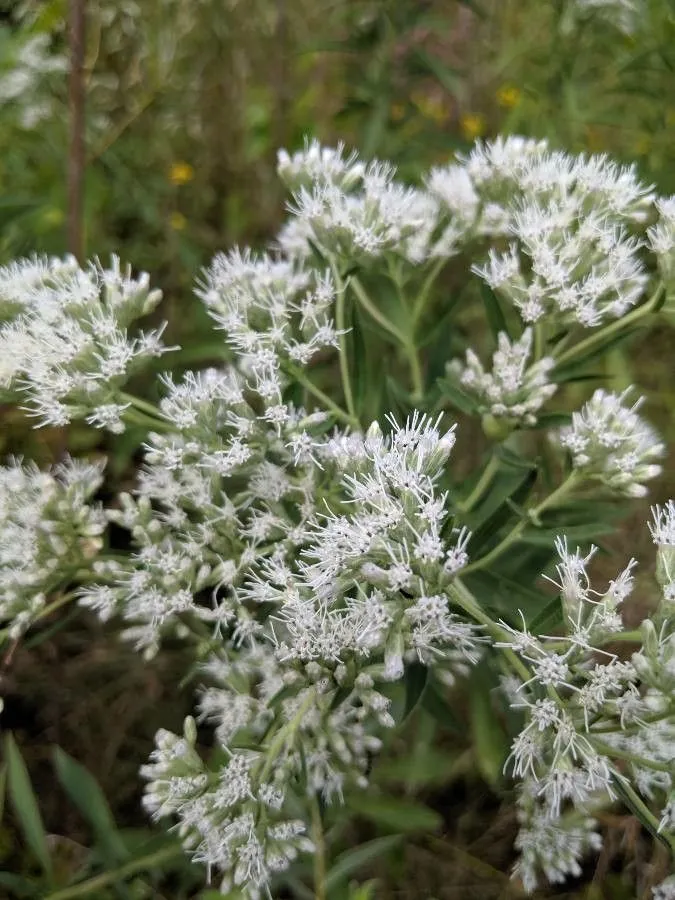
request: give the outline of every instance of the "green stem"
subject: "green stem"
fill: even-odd
[[[414,404],[418,404],[424,399],[424,382],[420,359],[413,341],[406,341],[403,348],[409,364],[412,384],[412,400]]]
[[[119,396],[123,403],[129,403],[133,407],[146,414],[157,418],[165,422],[166,418],[159,408],[155,405],[133,395],[121,392]]]
[[[588,350],[593,348],[596,344],[604,342],[608,337],[637,322],[645,316],[651,313],[659,301],[664,286],[660,284],[647,302],[598,331],[560,355],[556,360],[556,367],[562,367],[573,361],[576,357],[584,355]],[[557,356],[554,351],[553,357]]]
[[[34,624],[68,603],[77,597],[76,592],[69,592],[58,598],[43,608],[40,612],[33,620],[32,624]]]
[[[660,823],[638,794],[624,779],[615,774],[614,780],[617,785],[617,791],[620,797],[627,797],[633,812],[636,816],[647,828],[652,834],[668,846],[671,854],[675,859],[675,843],[673,837],[666,832],[660,830]]]
[[[411,316],[413,327],[416,326],[422,314],[433,285],[444,266],[447,261],[444,257],[435,261],[430,270],[415,301]]]
[[[337,294],[335,310],[336,320],[336,326],[339,333],[339,362],[342,386],[345,402],[349,416],[355,422],[360,422],[355,407],[349,370],[348,353],[347,353],[345,308],[346,286],[342,280],[336,262],[331,258],[330,263],[335,282]]]
[[[326,900],[326,861],[325,844],[320,806],[316,794],[312,794],[311,800],[312,840],[314,846],[313,865],[314,895],[316,900]]]
[[[339,406],[326,394],[309,379],[302,370],[295,366],[287,364],[285,367],[292,375],[295,380],[304,387],[320,401],[335,417],[335,418],[356,429],[360,429],[360,423],[356,417],[353,417]]]
[[[184,853],[181,847],[172,846],[132,861],[116,869],[91,878],[87,880],[46,895],[44,900],[72,900],[79,897],[94,896],[96,892],[110,885],[120,881],[140,871],[147,870],[157,870],[161,864]]]
[[[466,566],[462,571],[463,575],[475,571],[483,569],[499,557],[514,543],[518,540],[527,526],[537,519],[544,511],[552,506],[569,492],[576,482],[576,472],[572,472],[562,484],[538,505],[530,510],[528,516],[522,518],[515,526],[510,533],[489,552],[484,556]]]
[[[483,494],[497,472],[499,465],[496,455],[492,455],[489,460],[479,479],[471,492],[466,499],[456,504],[457,509],[463,513],[469,512],[476,504]]]
[[[511,637],[504,629],[491,619],[482,609],[473,595],[466,587],[460,579],[456,577],[448,589],[453,601],[475,621],[484,626],[491,637],[498,641],[510,641]],[[514,651],[508,648],[500,648],[514,671],[522,678],[523,682],[529,681],[532,673]]]
[[[122,414],[122,419],[129,424],[140,426],[149,430],[164,431],[170,431],[174,427],[167,421],[158,419],[152,416],[148,415],[137,409],[131,408],[125,410]]]
[[[370,298],[357,277],[351,276],[349,283],[358,300],[371,317],[380,324],[382,328],[394,337],[401,346],[409,364],[412,384],[412,396],[413,402],[418,403],[424,398],[424,384],[421,364],[413,338],[412,329],[410,334],[406,335],[377,308]]]
[[[538,321],[534,327],[534,362],[541,360],[544,354],[545,344],[544,322]]]
[[[662,772],[672,772],[672,763],[661,763],[624,751],[593,737],[591,732],[589,736],[594,748],[607,757],[621,759],[632,762],[636,765]]]
[[[316,693],[315,689],[311,689],[291,720],[279,729],[266,751],[266,759],[258,779],[260,783],[265,781],[284,744],[292,739],[305,714],[313,704],[316,698]]]
[[[353,290],[359,301],[374,320],[378,322],[384,330],[388,331],[401,345],[405,345],[409,339],[388,319],[382,313],[375,305],[370,298],[359,280],[356,276],[351,276],[349,280],[349,285]]]

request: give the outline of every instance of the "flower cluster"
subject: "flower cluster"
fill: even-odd
[[[130,336],[127,329],[136,319],[149,313],[161,299],[161,292],[150,289],[147,274],[134,279],[115,257],[107,270],[97,263],[82,270],[72,258],[62,261],[38,258],[11,264],[0,271],[0,397],[20,399],[43,424],[63,426],[75,419],[84,418],[96,427],[118,432],[124,429],[123,414],[128,405],[119,396],[125,382],[149,360],[162,354],[161,329]]]
[[[673,619],[665,620],[658,635],[651,619],[643,621],[644,646],[627,661],[608,649],[623,630],[620,608],[633,591],[635,559],[601,593],[592,588],[588,569],[595,547],[586,556],[570,550],[562,537],[556,543],[559,556],[556,585],[560,592],[565,619],[565,634],[559,638],[533,635],[524,624],[520,629],[501,622],[504,638],[496,644],[515,652],[521,661],[515,687],[510,688],[510,704],[525,713],[525,726],[513,743],[510,762],[514,775],[520,779],[519,817],[522,828],[517,844],[521,854],[516,870],[528,891],[535,888],[542,872],[550,882],[562,881],[568,875],[579,875],[582,855],[600,846],[600,837],[594,829],[593,810],[629,789],[622,760],[630,760],[631,782],[650,801],[659,798],[663,807],[661,827],[672,831],[673,743],[675,736],[672,705]],[[662,511],[654,510],[656,528],[663,519]]]
[[[478,149],[467,161],[468,172],[475,168],[497,200],[502,191],[508,191],[512,201],[502,218],[501,231],[512,239],[507,250],[491,249],[487,264],[474,266],[474,271],[494,290],[517,308],[525,322],[536,322],[547,316],[561,323],[575,323],[591,328],[610,318],[622,316],[641,299],[649,279],[639,255],[642,243],[628,232],[628,227],[645,221],[654,196],[638,180],[634,168],[621,168],[603,156],[574,158],[531,143],[517,160],[507,142]]]
[[[556,391],[557,386],[549,381],[549,375],[555,363],[552,358],[546,357],[528,366],[532,352],[532,330],[528,328],[523,333],[520,339],[512,341],[503,331],[498,334],[498,347],[493,356],[492,372],[485,371],[476,353],[470,347],[466,352],[466,365],[457,360],[449,363],[448,372],[456,377],[465,391],[477,399],[479,412],[508,420],[515,424],[536,425],[538,411]]]
[[[101,547],[106,521],[102,509],[91,501],[102,480],[102,466],[68,459],[50,472],[43,472],[33,465],[16,462],[0,468],[0,620],[7,625],[11,637],[17,637],[30,626],[45,605],[48,594],[74,580],[78,569],[86,567]]]
[[[656,461],[664,455],[666,449],[651,426],[637,414],[641,399],[630,407],[623,405],[628,391],[618,395],[598,389],[580,411],[573,414],[572,424],[561,430],[559,437],[561,445],[570,452],[574,468],[583,472],[586,477],[596,478],[612,490],[632,496],[642,496],[647,492],[643,482],[652,479],[660,473],[661,467]]]
[[[410,666],[424,666],[442,686],[451,688],[482,658],[499,653],[510,670],[508,699],[525,724],[513,743],[509,766],[518,779],[519,875],[529,891],[543,875],[553,882],[578,873],[583,853],[599,847],[595,808],[635,787],[657,809],[663,832],[673,830],[672,772],[673,608],[675,601],[675,504],[655,508],[652,526],[662,600],[629,660],[610,649],[623,628],[619,609],[633,588],[633,561],[601,592],[593,591],[587,568],[593,559],[559,539],[556,582],[564,615],[562,635],[542,637],[516,618],[494,622],[487,567],[536,528],[545,509],[564,521],[571,507],[585,515],[598,495],[642,496],[664,450],[657,435],[621,396],[598,390],[557,437],[565,482],[541,500],[542,484],[533,477],[516,489],[501,464],[535,472],[514,442],[496,451],[466,502],[449,464],[456,433],[438,414],[446,398],[434,390],[419,328],[439,292],[434,281],[450,256],[458,267],[470,255],[476,271],[512,309],[482,291],[502,327],[489,371],[470,347],[463,362],[441,359],[468,411],[499,420],[504,433],[543,423],[544,407],[574,362],[577,327],[606,326],[620,333],[622,315],[640,300],[648,279],[641,238],[654,199],[632,171],[601,157],[570,157],[536,141],[510,137],[479,145],[412,188],[397,180],[393,166],[311,143],[296,154],[280,153],[278,170],[293,192],[290,217],[270,252],[235,251],[215,257],[196,291],[223,337],[223,365],[161,377],[158,406],[122,392],[129,375],[162,350],[159,331],[131,336],[126,331],[160,301],[145,277],[97,264],[82,270],[73,260],[28,260],[0,269],[0,386],[3,398],[24,401],[43,423],[60,424],[79,418],[117,433],[127,421],[146,428],[134,490],[118,495],[105,513],[90,502],[102,475],[97,465],[69,463],[49,474],[13,464],[0,477],[0,612],[15,635],[32,622],[50,593],[65,587],[150,657],[167,638],[192,645],[201,679],[197,715],[215,731],[208,760],[199,752],[195,721],[187,719],[183,736],[160,730],[145,776],[147,808],[155,817],[174,821],[187,850],[222,878],[220,888],[248,898],[271,896],[276,876],[315,847],[308,823],[326,805],[367,786],[370,761],[395,723],[393,697]],[[128,535],[126,553],[106,554],[101,536],[108,521]],[[371,334],[391,351],[386,359],[359,357]],[[658,257],[667,209],[648,239]],[[410,370],[411,393],[394,384],[400,366]],[[363,375],[370,364],[385,376],[375,386]],[[473,503],[498,480],[495,501]],[[573,505],[559,502],[568,487],[579,489]],[[630,323],[653,308],[648,302],[631,314]]]
[[[405,186],[395,180],[396,169],[389,164],[376,161],[366,164],[359,162],[354,154],[345,159],[340,149],[334,152],[322,150],[314,143],[291,159],[285,154],[280,155],[279,166],[280,175],[293,187],[291,210],[293,218],[280,235],[279,243],[284,251],[305,257],[311,255],[313,246],[340,258],[364,260],[380,256],[387,251],[398,253],[413,262],[423,260],[427,252],[427,245],[436,220],[437,203],[426,192]]]
[[[657,223],[649,228],[647,233],[649,246],[656,257],[659,271],[667,288],[671,291],[675,277],[675,195],[667,198],[661,198],[655,202],[659,215]]]
[[[270,421],[277,424],[288,418],[288,411],[283,409],[282,392],[288,381],[289,369],[305,367],[320,351],[337,346],[338,336],[330,313],[335,297],[335,288],[329,272],[318,272],[291,259],[266,255],[256,257],[236,251],[228,255],[218,255],[207,272],[204,283],[198,292],[218,326],[224,330],[227,342],[234,350],[240,370],[245,376],[249,389],[256,392],[269,409]]]

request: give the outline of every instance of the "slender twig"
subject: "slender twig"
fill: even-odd
[[[465,500],[461,501],[456,504],[457,509],[462,513],[466,513],[473,509],[473,508],[480,499],[492,480],[493,476],[498,472],[499,465],[497,457],[492,455],[489,460],[479,479],[471,492]]]
[[[593,349],[595,345],[600,344],[608,338],[634,324],[644,317],[652,313],[660,300],[664,287],[660,283],[649,300],[626,315],[621,317],[584,340],[570,348],[556,359],[556,368],[561,367],[570,363],[576,358]],[[557,356],[554,350],[553,357]]]
[[[311,800],[312,832],[312,841],[314,846],[313,867],[314,895],[316,900],[326,900],[326,863],[325,844],[320,805],[316,794],[312,794]]]
[[[84,67],[85,45],[85,0],[70,0],[68,20],[68,38],[70,61],[69,85],[68,89],[69,105],[70,146],[69,151],[67,173],[68,205],[67,217],[68,239],[68,249],[78,260],[82,260],[84,253],[83,210],[85,165],[85,74]]]
[[[145,870],[157,871],[163,863],[184,853],[183,849],[179,846],[170,846],[162,849],[146,856],[133,860],[117,869],[106,872],[75,885],[70,886],[45,896],[44,900],[73,900],[73,898],[92,896],[103,888],[127,878],[136,873]]]
[[[576,473],[573,471],[564,482],[538,505],[531,509],[527,513],[503,539],[490,551],[484,556],[471,563],[462,570],[463,575],[476,570],[483,569],[499,557],[514,543],[519,539],[528,525],[535,523],[539,515],[547,509],[553,506],[567,494],[568,494],[576,482]]]

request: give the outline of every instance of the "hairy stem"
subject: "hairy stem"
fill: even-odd
[[[349,369],[345,328],[346,321],[345,312],[346,286],[341,277],[336,263],[331,258],[330,265],[335,280],[337,294],[335,311],[336,319],[336,325],[339,335],[339,362],[342,386],[345,402],[349,416],[354,422],[360,422],[355,407]]]
[[[644,317],[652,313],[659,302],[664,288],[663,284],[659,284],[649,300],[626,315],[621,317],[572,347],[556,358],[556,367],[561,367],[567,365],[578,357],[582,356],[596,345],[602,343],[609,337],[634,324]]]
[[[555,504],[571,491],[576,482],[576,473],[572,472],[564,482],[538,505],[528,511],[528,515],[520,520],[508,535],[490,551],[484,556],[466,566],[463,570],[463,575],[473,571],[483,569],[505,553],[510,546],[518,540],[528,525],[532,524],[541,513]]]
[[[326,860],[325,843],[320,805],[316,794],[312,794],[311,801],[311,831],[314,848],[313,862],[314,900],[326,900]]]
[[[412,328],[409,334],[404,333],[379,310],[368,295],[363,286],[357,277],[351,276],[349,283],[361,305],[378,324],[386,331],[393,336],[400,345],[406,357],[410,369],[412,389],[412,398],[414,403],[419,403],[424,395],[424,388],[422,368],[413,337]]]
[[[498,469],[498,461],[496,456],[492,455],[475,486],[466,499],[457,503],[456,506],[460,512],[465,513],[471,511],[480,499],[491,482]]]
[[[356,417],[351,415],[339,406],[326,394],[309,379],[302,370],[294,366],[287,366],[288,371],[292,374],[293,378],[320,401],[326,408],[332,412],[336,419],[356,429],[360,429],[360,422]]]

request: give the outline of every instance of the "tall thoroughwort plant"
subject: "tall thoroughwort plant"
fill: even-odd
[[[351,789],[367,790],[371,761],[396,725],[394,696],[401,685],[419,696],[419,675],[446,697],[478,664],[492,672],[513,741],[504,772],[514,781],[519,827],[515,874],[527,890],[580,873],[581,859],[599,848],[596,813],[619,801],[675,853],[675,502],[654,507],[652,524],[659,601],[637,630],[625,631],[621,614],[633,590],[635,559],[604,586],[593,585],[589,569],[595,549],[576,546],[608,532],[619,500],[643,496],[661,467],[666,448],[639,412],[640,398],[603,387],[586,392],[590,374],[601,383],[604,351],[653,318],[675,287],[675,198],[659,199],[633,172],[601,156],[573,157],[535,141],[512,137],[487,143],[428,173],[417,188],[398,182],[393,166],[311,143],[294,155],[279,153],[279,174],[290,190],[289,217],[269,253],[236,250],[216,257],[196,288],[222,339],[223,365],[161,377],[157,405],[128,392],[131,376],[158,368],[163,329],[138,331],[134,323],[157,305],[161,295],[114,260],[110,268],[35,257],[0,270],[0,386],[3,402],[21,405],[43,425],[67,426],[74,421],[137,438],[143,458],[134,487],[103,509],[96,497],[105,475],[103,462],[68,458],[49,472],[13,459],[0,470],[0,609],[6,641],[15,641],[49,612],[73,599],[109,622],[149,658],[169,639],[192,645],[201,685],[196,712],[179,735],[163,730],[143,771],[147,812],[177,829],[187,851],[227,896],[270,897],[301,855],[313,855],[314,895],[327,897],[324,814]],[[657,897],[675,897],[671,878],[657,888]]]

